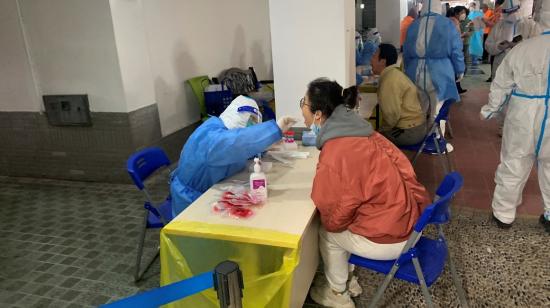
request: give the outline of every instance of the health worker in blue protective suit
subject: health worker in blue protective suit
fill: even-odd
[[[442,7],[440,0],[424,0],[420,16],[409,28],[404,45],[404,67],[406,75],[414,82],[419,89],[422,111],[428,115],[428,126],[432,125],[439,110],[445,101],[456,101],[460,100],[455,81],[460,81],[464,74],[465,67],[462,41],[458,31],[450,19],[441,15]],[[445,124],[442,120],[441,127],[444,134]],[[447,150],[452,150],[450,145]]]
[[[550,0],[542,0],[537,27],[542,30],[538,36],[530,38],[517,45],[507,53],[497,71],[491,86],[488,104],[482,107],[480,115],[482,119],[492,119],[508,104],[508,108],[505,119],[500,156],[501,160],[495,175],[495,188],[492,202],[493,218],[500,228],[510,228],[516,217],[516,209],[522,202],[522,191],[536,162],[539,186],[543,199],[544,211],[539,220],[549,234],[550,232],[550,112]]]
[[[479,1],[475,1],[470,4],[470,13],[468,17],[472,22],[474,27],[474,31],[470,37],[469,52],[472,59],[472,65],[478,65],[479,61],[483,56],[484,47],[483,44],[484,29],[485,25],[483,21],[484,13],[480,9]]]
[[[356,84],[358,85],[363,82],[362,76],[368,76],[372,74],[371,60],[373,56],[376,52],[382,40],[381,36],[377,28],[371,28],[367,33],[366,42],[363,43],[362,41],[358,44],[357,32],[356,35],[356,66],[363,68],[356,73]],[[361,39],[360,35],[358,39]]]
[[[172,205],[174,217],[180,213],[212,186],[218,182],[241,171],[246,165],[248,159],[264,151],[270,146],[282,138],[282,132],[288,130],[296,121],[289,117],[283,117],[277,123],[273,120],[261,123],[261,114],[256,103],[253,99],[243,96],[238,96],[219,117],[211,117],[194,131],[185,144],[180,156],[180,160],[177,169],[172,173],[171,186]]]

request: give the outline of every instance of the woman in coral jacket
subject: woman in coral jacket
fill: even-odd
[[[300,103],[306,126],[317,132],[317,148],[321,150],[311,197],[320,213],[322,224],[320,231],[319,244],[328,285],[324,283],[314,286],[309,293],[317,303],[330,307],[355,307],[351,297],[359,295],[362,291],[355,277],[349,272],[348,259],[351,253],[367,258],[381,260],[390,260],[398,257],[413,229],[413,226],[423,210],[430,202],[426,189],[417,181],[415,173],[408,159],[399,149],[377,132],[353,110],[357,102],[357,92],[355,86],[344,90],[337,82],[322,78],[311,81],[305,96]]]

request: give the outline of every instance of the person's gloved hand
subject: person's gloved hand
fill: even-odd
[[[482,121],[485,121],[491,119],[495,116],[495,113],[488,110],[487,110],[486,106],[483,106],[480,112],[479,116]]]
[[[284,116],[277,120],[277,123],[282,132],[288,131],[293,125],[297,123],[297,120],[289,116]]]
[[[503,41],[499,43],[497,47],[499,50],[504,51],[509,48],[511,48],[513,47],[513,43],[512,43],[508,41]]]
[[[464,76],[464,73],[462,73],[457,77],[456,82],[461,82]]]

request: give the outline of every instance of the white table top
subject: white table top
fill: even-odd
[[[273,167],[266,175],[268,180],[268,201],[260,208],[255,210],[255,215],[247,219],[237,219],[216,214],[212,212],[212,203],[220,199],[221,191],[215,187],[226,184],[232,180],[243,180],[248,183],[250,172],[246,170],[216,185],[210,189],[175,218],[165,228],[165,232],[172,233],[178,233],[178,228],[187,223],[191,223],[196,226],[200,223],[216,226],[226,226],[230,229],[212,227],[207,230],[197,230],[202,228],[193,229],[193,236],[200,237],[202,232],[210,238],[216,238],[216,232],[224,232],[219,237],[228,238],[235,241],[254,242],[261,241],[262,231],[268,230],[301,237],[315,213],[315,207],[310,197],[318,159],[319,151],[313,147],[304,147],[300,145],[298,151],[306,151],[312,154],[306,159],[293,159],[294,163],[293,168],[286,167],[280,163],[274,162]],[[242,233],[236,232],[233,239],[229,233],[232,227],[244,227],[251,231],[261,231],[256,234],[249,236],[256,237],[256,240],[245,239]],[[189,234],[189,228],[185,232]]]

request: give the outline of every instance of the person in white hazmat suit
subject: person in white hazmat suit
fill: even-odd
[[[545,30],[544,26],[545,24],[544,20],[546,17],[546,23],[550,17],[548,15],[549,10],[550,2],[546,0],[535,0],[533,6],[533,14],[532,18],[525,17],[521,19],[519,26],[522,35],[524,40],[530,38],[540,35]],[[544,14],[542,13],[547,12]]]
[[[515,219],[517,206],[522,203],[522,192],[534,163],[536,164],[540,188],[544,202],[544,212],[540,217],[540,222],[550,234],[550,130],[548,124],[550,97],[550,0],[545,0],[541,8],[539,21],[537,27],[542,30],[539,36],[524,41],[509,51],[496,73],[496,77],[491,86],[488,104],[482,107],[480,115],[481,119],[492,119],[508,101],[508,110],[505,121],[501,149],[501,161],[496,171],[495,180],[496,186],[492,200],[493,218],[499,228],[510,228]]]
[[[519,16],[520,2],[519,0],[501,0],[496,3],[501,6],[502,13],[502,17],[490,32],[485,43],[485,48],[490,55],[494,57],[493,64],[491,67],[491,75],[490,79],[494,80],[496,72],[507,53],[509,51],[522,40],[520,28],[521,21]],[[504,117],[506,113],[506,107],[504,106],[498,118],[499,124],[499,136],[502,136],[502,132],[504,123]]]
[[[490,55],[494,57],[491,75],[491,79],[495,79],[495,74],[498,67],[502,62],[508,51],[512,49],[516,44],[521,35],[521,32],[519,28],[520,18],[519,14],[520,4],[520,0],[502,0],[502,18],[493,28],[487,38],[485,44],[485,48]]]

